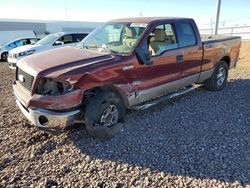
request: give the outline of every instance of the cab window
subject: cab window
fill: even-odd
[[[148,38],[148,42],[149,50],[150,51],[152,56],[156,56],[161,54],[165,51],[169,50],[176,49],[179,47],[176,36],[173,24],[163,24],[154,28],[150,34]]]

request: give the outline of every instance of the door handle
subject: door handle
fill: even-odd
[[[130,65],[122,67],[122,70],[125,71],[131,70],[134,69],[134,65]]]
[[[183,55],[177,55],[176,58],[176,62],[179,63],[183,62]]]

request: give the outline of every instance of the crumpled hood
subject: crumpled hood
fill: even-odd
[[[99,53],[81,49],[74,47],[66,46],[68,47],[63,47],[50,50],[28,56],[22,59],[18,63],[18,67],[27,72],[35,76],[38,74],[43,76],[54,77],[58,77],[58,76],[75,69],[87,66],[92,64],[99,63],[106,60],[114,58],[109,54]]]

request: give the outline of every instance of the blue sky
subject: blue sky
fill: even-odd
[[[142,16],[166,16],[189,17],[194,18],[200,27],[209,28],[211,24],[211,19],[214,19],[215,15],[216,3],[217,0],[122,0],[70,0],[6,0],[2,0],[0,7],[0,18],[38,19],[41,20],[65,20],[88,21],[107,21],[114,18]],[[221,17],[221,25],[227,26],[236,25],[250,25],[250,16],[249,12],[250,8],[250,0],[222,0]]]

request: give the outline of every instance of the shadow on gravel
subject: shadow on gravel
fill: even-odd
[[[107,141],[100,141],[90,137],[82,126],[78,126],[67,131],[68,137],[83,154],[88,155],[94,159],[110,160],[122,164],[127,164],[131,166],[138,166],[142,168],[148,168],[153,171],[158,172],[170,173],[174,175],[187,176],[199,179],[213,179],[225,181],[231,183],[237,181],[245,185],[250,183],[250,103],[249,99],[250,87],[250,80],[237,80],[235,81],[230,81],[226,89],[220,92],[210,92],[203,89],[202,88],[191,93],[144,111],[134,111],[129,113],[124,127],[120,134],[111,140]]]

